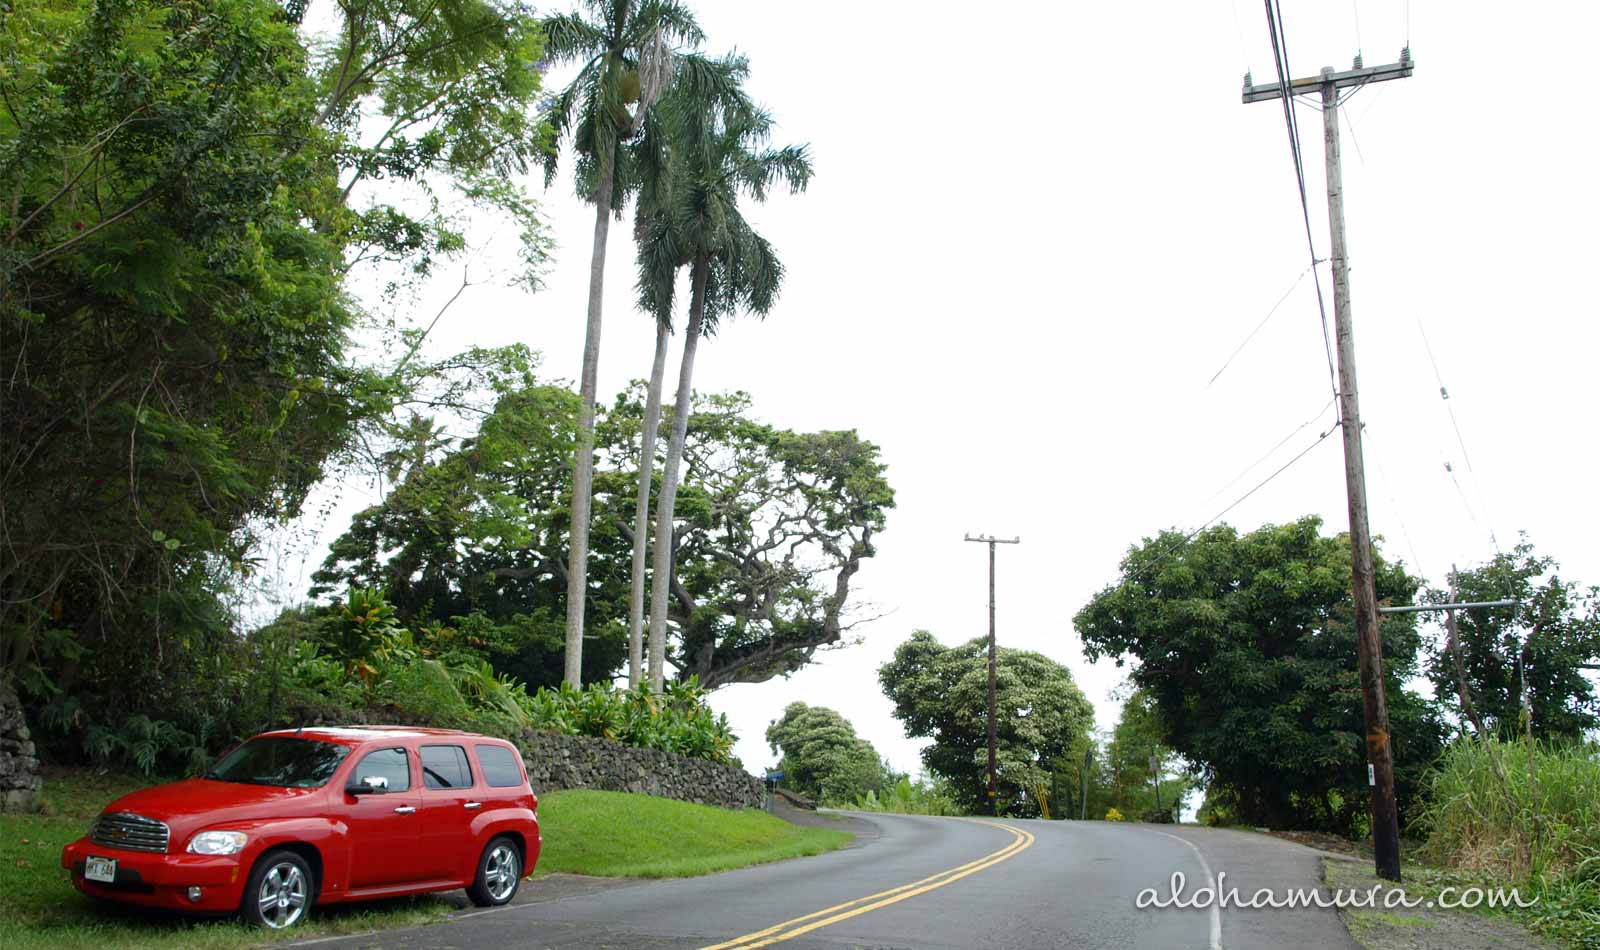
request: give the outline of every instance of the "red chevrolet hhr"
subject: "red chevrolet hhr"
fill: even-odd
[[[258,736],[236,747],[201,777],[139,791],[113,801],[94,822],[87,836],[64,847],[61,861],[78,889],[97,898],[196,912],[241,913],[246,921],[273,928],[288,928],[303,919],[310,905],[463,888],[480,907],[505,904],[537,862],[541,845],[534,797],[515,746],[503,740],[454,730],[402,727],[363,726],[275,731]]]

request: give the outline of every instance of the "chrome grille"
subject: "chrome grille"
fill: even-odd
[[[101,814],[95,821],[90,833],[91,840],[99,845],[130,850],[157,852],[167,852],[171,830],[166,824],[146,817],[124,812]]]

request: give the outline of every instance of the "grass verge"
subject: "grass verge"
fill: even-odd
[[[738,812],[658,798],[603,791],[568,790],[542,796],[539,809],[544,848],[538,867],[539,873],[565,872],[612,877],[685,877],[824,852],[837,848],[851,840],[848,832],[819,828],[797,827],[758,810]]]
[[[286,934],[248,929],[233,920],[206,920],[98,903],[76,892],[59,866],[61,847],[82,835],[103,806],[118,796],[153,783],[144,777],[75,770],[48,770],[43,794],[44,814],[0,816],[0,944],[5,950],[181,948],[199,950],[231,950],[283,941],[417,925],[444,919],[456,906],[437,894],[317,908],[305,923]],[[600,876],[687,876],[831,850],[850,840],[847,832],[796,827],[760,812],[735,812],[661,799],[619,793],[571,791],[541,797],[540,817],[545,846],[538,873],[559,871]]]

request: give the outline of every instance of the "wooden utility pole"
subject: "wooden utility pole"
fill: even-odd
[[[992,816],[997,816],[998,812],[996,780],[997,760],[996,695],[996,642],[995,553],[997,544],[1020,544],[1020,537],[1007,540],[988,536],[978,536],[964,535],[964,541],[986,543],[989,547],[989,593],[988,608],[989,618],[988,651],[987,719],[988,783],[987,794]]]
[[[1338,364],[1339,396],[1352,550],[1352,570],[1359,657],[1359,673],[1363,696],[1371,795],[1371,817],[1377,874],[1382,878],[1400,880],[1398,829],[1393,772],[1393,757],[1382,671],[1381,642],[1366,494],[1348,273],[1338,129],[1339,90],[1412,75],[1414,65],[1406,48],[1397,64],[1364,68],[1358,55],[1352,70],[1339,73],[1326,66],[1317,77],[1260,86],[1250,85],[1248,73],[1242,99],[1246,103],[1280,99],[1287,95],[1320,92],[1322,102]]]

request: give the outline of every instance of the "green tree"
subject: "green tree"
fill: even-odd
[[[592,20],[574,13],[549,16],[543,21],[549,59],[556,64],[583,62],[579,74],[550,104],[549,117],[559,142],[569,140],[578,157],[578,193],[596,206],[583,363],[580,378],[580,414],[574,467],[565,644],[567,681],[579,686],[581,679],[592,497],[594,426],[606,245],[612,213],[621,209],[635,181],[621,165],[621,144],[632,136],[675,69],[673,47],[679,44],[697,46],[704,37],[688,8],[670,0],[584,0]],[[551,149],[546,158],[546,184],[554,180],[558,152]]]
[[[1224,524],[1189,537],[1168,531],[1133,548],[1121,563],[1122,579],[1098,593],[1073,619],[1089,659],[1137,660],[1129,680],[1153,702],[1169,745],[1197,767],[1209,788],[1232,794],[1243,821],[1275,827],[1312,827],[1348,833],[1358,826],[1366,801],[1364,730],[1349,575],[1350,547],[1346,536],[1323,537],[1320,518],[1308,517],[1288,525],[1263,527],[1244,536]],[[1416,798],[1422,770],[1441,748],[1442,726],[1434,706],[1401,686],[1418,672],[1419,639],[1413,615],[1399,614],[1381,620],[1384,672],[1395,754],[1397,795],[1403,816]],[[1375,568],[1379,601],[1409,602],[1419,584],[1401,568],[1379,560]]]
[[[639,303],[654,322],[655,346],[642,423],[633,532],[633,553],[628,621],[629,681],[635,687],[644,679],[643,630],[649,546],[651,538],[650,501],[655,488],[655,471],[663,384],[672,324],[669,294],[659,294],[650,279],[660,279],[660,271],[647,265],[648,255],[672,251],[658,242],[641,241],[638,247],[640,263]],[[645,236],[654,209],[661,207],[670,186],[669,177],[672,163],[669,151],[671,139],[660,109],[646,112],[636,141],[626,150],[640,194],[636,210],[636,236]],[[679,59],[681,75],[676,82],[678,96],[692,96],[711,109],[719,102],[740,102],[744,60],[736,58],[710,63],[692,56]],[[665,298],[666,310],[656,310]]]
[[[840,643],[849,626],[850,585],[894,501],[875,448],[852,432],[793,433],[749,419],[747,398],[737,396],[703,400],[690,443],[684,511],[669,612],[675,643],[669,655],[681,682],[693,678],[709,690],[734,682],[758,682],[802,668],[815,652]],[[321,594],[351,586],[385,589],[404,623],[415,628],[436,620],[498,646],[495,666],[536,686],[559,682],[564,665],[562,610],[569,470],[563,463],[576,437],[577,395],[563,388],[538,385],[529,377],[505,379],[499,399],[474,438],[441,442],[418,436],[419,450],[384,501],[358,514],[315,577]],[[625,656],[632,511],[642,407],[635,391],[625,395],[600,419],[591,603],[593,639],[584,654],[584,675],[592,679],[611,676]]]
[[[173,706],[227,643],[229,617],[217,595],[247,562],[256,523],[292,516],[359,424],[387,410],[388,383],[350,362],[345,341],[356,317],[339,284],[343,245],[335,179],[339,141],[319,123],[318,95],[296,30],[275,5],[259,0],[147,3],[30,3],[10,9],[0,39],[0,180],[9,191],[0,202],[0,350],[14,369],[0,380],[0,498],[0,597],[6,670],[20,671],[35,699],[59,689],[94,694],[97,707],[123,713]]]
[[[439,261],[466,251],[461,214],[439,191],[450,187],[471,205],[511,219],[522,231],[526,283],[537,286],[548,241],[534,205],[511,180],[541,156],[551,130],[536,118],[542,73],[527,66],[542,57],[542,36],[537,19],[520,3],[503,0],[339,0],[330,32],[308,37],[320,123],[338,138],[337,175],[332,192],[348,210],[337,225],[347,246],[343,268],[347,273],[363,265],[391,265],[385,295],[396,299],[401,286],[431,273]],[[428,330],[404,329],[407,345],[396,372],[407,368]],[[309,4],[293,0],[284,5],[297,17]],[[383,190],[360,187],[381,180]]]
[[[1430,591],[1425,599],[1432,603],[1513,599],[1520,602],[1514,607],[1458,611],[1455,630],[1471,703],[1489,731],[1521,733],[1520,718],[1525,688],[1536,738],[1578,739],[1600,724],[1600,699],[1581,669],[1600,662],[1600,587],[1584,589],[1559,577],[1554,560],[1537,555],[1525,539],[1513,551],[1497,555],[1488,565],[1454,574],[1454,597],[1449,590]],[[1447,642],[1440,642],[1428,657],[1427,672],[1439,701],[1466,720],[1460,707],[1460,678]]]
[[[1193,783],[1187,775],[1171,775],[1175,767],[1184,765],[1165,741],[1163,724],[1151,696],[1135,689],[1123,701],[1118,722],[1102,751],[1104,764],[1101,776],[1107,802],[1098,812],[1103,815],[1106,807],[1115,807],[1129,818],[1151,816],[1160,813],[1170,816],[1178,812]],[[1157,774],[1159,778],[1159,805],[1157,801]]]
[[[947,780],[962,805],[975,812],[987,812],[987,640],[981,637],[955,647],[944,647],[928,631],[918,631],[896,649],[892,660],[879,668],[879,680],[908,736],[931,738],[934,742],[921,753],[928,770]],[[1077,749],[1093,723],[1093,709],[1065,667],[1036,652],[999,648],[996,675],[997,790],[1000,809],[1005,813],[1030,813],[1037,805],[1031,801],[1036,789],[1050,787],[1054,765]]]
[[[641,211],[640,290],[645,309],[660,318],[671,312],[677,271],[689,267],[691,297],[671,431],[658,500],[650,602],[649,677],[652,688],[660,690],[664,676],[667,614],[674,549],[674,517],[680,467],[689,423],[694,359],[701,334],[742,309],[762,316],[771,309],[780,288],[784,270],[771,245],[754,230],[739,210],[740,197],[763,202],[772,186],[785,183],[791,192],[803,191],[813,172],[804,146],[768,148],[773,119],[741,97],[708,98],[699,87],[681,83],[660,104],[672,162],[665,185]],[[725,71],[741,80],[746,72],[742,58],[724,60]]]
[[[835,710],[795,702],[787,706],[781,719],[770,722],[765,735],[772,752],[782,756],[777,768],[784,772],[783,786],[825,803],[848,803],[860,796],[885,792],[890,774],[872,744],[858,737],[852,725]]]

